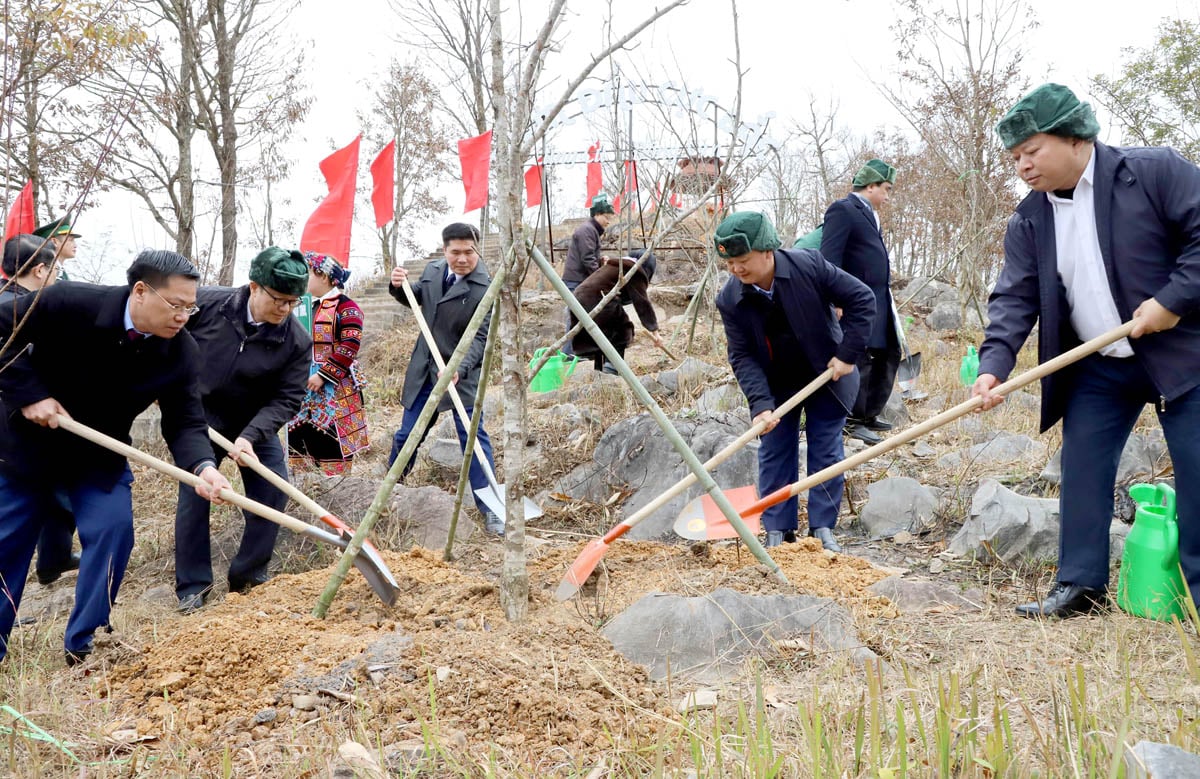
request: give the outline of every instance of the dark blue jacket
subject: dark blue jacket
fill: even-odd
[[[1139,304],[1152,297],[1182,319],[1174,329],[1130,340],[1136,356],[1166,402],[1176,398],[1200,384],[1200,169],[1169,148],[1118,148],[1095,143],[1095,205],[1099,242],[1109,282],[1122,321],[1128,321]],[[1042,192],[1028,195],[1008,222],[1005,240],[1005,262],[989,301],[990,323],[981,349],[979,371],[1005,380],[1015,365],[1017,353],[1039,319],[1039,362],[1044,362],[1081,343],[1070,322],[1065,290],[1057,270],[1053,207]],[[1072,380],[1069,368],[1043,380],[1041,425],[1044,431],[1062,417]]]
[[[803,360],[814,376],[824,371],[832,356],[853,366],[865,352],[875,308],[874,296],[864,284],[825,260],[818,251],[806,249],[778,250],[774,252],[775,260],[774,295],[779,296],[789,323],[801,346],[802,355],[772,355],[766,335],[766,315],[763,307],[751,303],[747,296],[760,295],[735,277],[730,278],[718,295],[717,304],[726,333],[728,357],[739,384],[749,403],[751,416],[775,408],[787,399],[774,397],[767,376],[772,359]],[[859,382],[856,371],[828,385],[845,408],[851,408],[857,395]],[[834,311],[835,306],[844,309],[840,323]]]
[[[157,399],[161,408],[161,430],[177,465],[190,471],[213,456],[196,381],[200,355],[193,337],[184,330],[172,338],[154,337],[130,341],[123,320],[130,287],[61,282],[0,308],[0,339],[13,331],[15,323],[24,321],[1,359],[6,362],[29,343],[33,346],[0,372],[0,467],[9,475],[55,486],[89,482],[109,489],[124,474],[126,459],[61,429],[46,429],[24,419],[20,409],[45,398],[55,397],[75,420],[129,444],[133,419]]]
[[[870,348],[887,349],[894,328],[890,298],[890,259],[871,209],[859,196],[852,194],[833,202],[825,213],[820,250],[825,259],[866,284],[875,296],[876,313],[868,342]]]

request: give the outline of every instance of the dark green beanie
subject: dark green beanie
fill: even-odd
[[[1065,137],[1092,140],[1097,137],[1100,127],[1090,104],[1080,101],[1070,89],[1058,84],[1049,83],[1038,87],[1023,98],[1011,108],[996,126],[996,131],[1006,149],[1011,149],[1022,143],[1035,134],[1046,133]]]
[[[751,251],[760,251],[773,250],[780,247],[781,243],[771,222],[764,214],[756,212],[739,212],[731,215],[719,224],[714,234],[714,242],[718,255],[726,259],[739,257]]]
[[[864,187],[878,183],[895,183],[896,169],[879,159],[875,158],[868,161],[856,174],[852,182],[854,187]]]
[[[593,197],[592,204],[590,208],[590,215],[594,217],[601,214],[610,214],[615,213],[614,207],[610,201],[607,194],[603,193],[599,193]]]
[[[285,295],[300,296],[307,292],[308,277],[308,265],[299,251],[287,250],[273,246],[265,249],[256,256],[252,262],[249,275],[251,281]]]

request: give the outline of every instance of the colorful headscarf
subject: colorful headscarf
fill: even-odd
[[[332,256],[309,251],[304,253],[304,258],[313,272],[326,276],[338,289],[343,289],[351,274],[350,270],[341,266]]]

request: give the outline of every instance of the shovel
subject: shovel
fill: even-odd
[[[248,467],[315,516],[324,524],[336,531],[339,537],[343,537],[348,541],[355,531],[351,526],[310,498],[286,479],[277,474],[255,457],[247,457],[236,461],[240,465]],[[393,588],[398,589],[398,585],[386,564],[382,559],[377,549],[369,540],[365,540],[361,549],[361,554],[367,557],[371,564],[388,583]],[[208,430],[210,439],[231,453],[235,445],[210,426]]]
[[[150,467],[183,483],[193,487],[202,481],[198,476],[154,457],[61,414],[56,417],[58,426],[100,446]],[[351,537],[344,529],[339,536],[308,524],[298,519],[252,500],[228,489],[222,489],[218,496],[223,500],[300,534],[343,548],[347,547]],[[361,553],[355,557],[354,563],[378,597],[387,605],[392,606],[399,591],[389,572],[385,574],[365,555]]]
[[[756,502],[745,504],[739,509],[739,515],[745,520],[760,515],[762,511],[804,491],[818,485],[876,457],[924,435],[979,408],[983,402],[981,397],[976,396],[922,423],[893,436],[840,462],[764,496]],[[996,387],[993,392],[999,395],[1006,395],[1069,365],[1130,334],[1135,324],[1130,321],[1042,364]],[[686,539],[701,540],[706,537],[690,529],[687,521],[698,514],[704,516],[703,510],[689,503],[674,525],[675,532]]]
[[[893,297],[890,301],[894,325],[902,356],[897,371],[897,381],[901,391],[901,398],[908,400],[919,400],[927,397],[927,393],[922,392],[916,388],[916,381],[921,371],[921,353],[910,354],[904,329]]]
[[[503,522],[506,522],[506,507],[504,486],[497,483],[496,478],[478,440],[475,440],[473,453],[485,475],[489,486],[473,493]],[[440,371],[445,371],[445,363],[427,323],[422,310],[406,277],[402,285],[412,311],[436,365]],[[471,422],[455,385],[451,383],[447,390],[464,427],[469,429]],[[537,518],[543,515],[541,508],[526,496],[522,504],[525,520]]]
[[[613,528],[604,536],[589,543],[569,568],[555,593],[556,600],[564,601],[574,596],[602,559],[612,542],[624,535],[638,523],[657,510],[697,481],[695,473],[690,473],[669,489]],[[832,378],[832,369],[827,369],[773,412],[771,417],[757,423],[703,464],[705,471],[711,471],[763,432],[769,420],[782,418]],[[713,508],[727,527],[732,527],[713,503]],[[749,501],[753,501],[756,494],[750,486]]]

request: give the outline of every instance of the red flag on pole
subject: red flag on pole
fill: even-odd
[[[381,228],[393,220],[395,213],[394,193],[395,149],[396,140],[392,139],[381,151],[371,164],[370,169],[373,181],[371,198],[374,209],[377,228]]]
[[[309,218],[303,229],[299,247],[303,251],[313,251],[333,256],[344,267],[348,267],[350,247],[351,229],[356,188],[356,177],[361,134],[347,146],[334,152],[320,162],[319,167],[327,183],[328,193]]]
[[[30,233],[36,228],[34,203],[31,179],[21,190],[11,205],[6,220],[5,241],[17,234]]]
[[[457,141],[465,195],[464,213],[481,208],[487,203],[489,183],[489,168],[491,151],[492,131],[489,130],[481,135]]]
[[[619,213],[622,208],[622,204],[627,205],[637,205],[636,193],[638,189],[637,177],[636,162],[632,160],[624,160],[624,182],[623,193],[618,195],[614,201],[614,210]]]
[[[588,149],[588,159],[586,175],[587,197],[586,206],[591,207],[593,198],[602,190],[602,174],[601,165],[599,161],[600,141],[598,141]]]
[[[532,207],[540,205],[543,201],[543,194],[542,179],[544,168],[542,162],[542,158],[539,157],[537,163],[531,166],[525,171],[524,178],[526,194],[526,203],[527,207]]]

